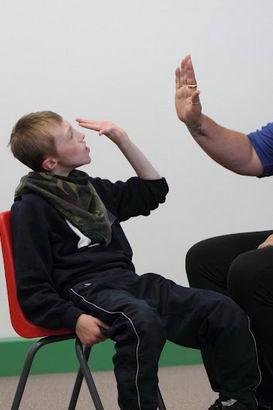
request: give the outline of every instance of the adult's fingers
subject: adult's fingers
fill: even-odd
[[[186,69],[185,67],[186,73],[186,84],[196,85],[197,83],[194,70],[192,63],[191,57],[189,55],[189,58],[187,60]]]
[[[192,104],[199,104],[200,102],[200,97],[199,99],[200,92],[201,91],[197,90],[196,91],[195,90],[191,96],[191,100]]]
[[[180,79],[181,73],[179,66],[178,68],[176,68],[175,74],[176,90],[177,90],[181,87],[180,83]]]

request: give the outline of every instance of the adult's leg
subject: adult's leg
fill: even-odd
[[[186,269],[190,285],[195,287],[214,290],[231,296],[245,311],[249,316],[252,330],[257,343],[258,357],[262,375],[262,381],[258,389],[259,394],[267,400],[273,402],[273,392],[271,387],[273,376],[273,362],[272,347],[273,337],[271,328],[269,324],[272,320],[272,294],[273,284],[271,279],[273,272],[273,259],[271,250],[257,250],[258,247],[273,231],[256,232],[227,235],[209,239],[198,243],[189,250],[186,259]],[[204,362],[208,372],[211,376],[211,385],[216,386],[217,382],[213,376],[216,372],[211,356],[211,346],[201,349]]]
[[[191,247],[186,256],[186,272],[188,277],[189,283],[191,287],[213,290],[227,295],[227,276],[230,265],[236,257],[243,253],[257,248],[273,231],[262,231],[260,232],[254,232],[233,234],[215,237],[201,241]]]
[[[198,348],[211,347],[211,358],[214,362],[216,371],[214,377],[217,382],[213,388],[224,396],[234,398],[246,403],[249,409],[256,409],[256,403],[254,391],[260,380],[260,373],[257,362],[256,349],[254,339],[249,329],[248,318],[239,306],[230,298],[215,292],[207,290],[187,288],[177,285],[173,282],[155,274],[146,274],[139,278],[140,285],[136,287],[139,291],[138,296],[145,299],[150,305],[156,307],[164,323],[168,339],[176,343],[187,347]]]
[[[249,315],[251,323],[251,327],[257,343],[258,356],[262,375],[262,381],[258,389],[258,393],[263,399],[273,403],[273,391],[272,387],[273,375],[273,281],[273,246],[254,250],[240,255],[232,263],[228,272],[228,291],[230,295],[244,310]]]
[[[158,406],[158,379],[157,375],[158,369],[158,362],[166,339],[164,330],[161,319],[156,310],[147,304],[146,301],[133,297],[129,292],[123,289],[117,289],[117,281],[114,288],[98,289],[96,286],[84,287],[84,284],[77,286],[72,289],[74,303],[76,304],[86,312],[100,319],[111,326],[109,330],[102,332],[115,341],[115,345],[116,353],[113,359],[115,368],[115,374],[117,382],[119,407],[123,410],[155,410]],[[124,282],[120,286],[124,288]]]

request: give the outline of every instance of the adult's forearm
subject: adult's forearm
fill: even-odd
[[[214,160],[226,168],[242,175],[261,175],[263,170],[262,165],[246,134],[228,129],[221,126],[208,117],[202,114],[199,122],[187,125],[189,131],[201,148]]]

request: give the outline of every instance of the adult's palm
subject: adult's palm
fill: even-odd
[[[197,90],[197,86],[196,81],[194,70],[192,65],[191,56],[187,55],[181,62],[181,66],[176,69],[176,88],[175,103],[177,114],[180,120],[186,124],[186,125],[190,125],[199,122],[201,116],[201,112],[202,108],[201,106],[199,97],[200,91]]]

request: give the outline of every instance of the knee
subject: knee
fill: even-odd
[[[195,287],[201,287],[200,280],[203,275],[202,271],[202,267],[206,262],[210,253],[211,244],[210,246],[210,240],[204,240],[197,243],[190,248],[187,253],[185,260],[186,272],[189,282],[190,286]]]
[[[252,251],[246,252],[236,257],[229,268],[228,277],[228,292],[231,297],[246,310],[249,310],[245,308],[254,301],[253,300],[262,287],[266,286],[266,271],[263,251],[258,249]],[[270,266],[270,278],[272,274],[272,266]]]
[[[195,267],[197,262],[200,258],[200,257],[203,258],[206,252],[205,249],[206,241],[200,241],[195,244],[187,251],[186,258],[186,264],[187,270],[191,271],[192,267]]]
[[[248,320],[242,308],[233,300],[229,296],[222,295],[217,292],[210,292],[208,294],[206,307],[200,314],[201,319],[198,328],[198,332],[200,345],[203,345],[209,341],[212,345],[218,336],[222,335],[229,335],[223,337],[228,337],[228,338],[240,331],[248,329]]]
[[[162,320],[158,314],[155,309],[148,307],[138,312],[134,320],[133,324],[139,337],[142,341],[142,344],[145,343],[156,345],[160,345],[165,342],[166,338],[164,326]]]
[[[111,338],[117,342],[122,343],[126,346],[131,343],[137,342],[141,344],[141,347],[148,347],[152,346],[157,349],[163,347],[166,340],[165,329],[161,319],[154,309],[141,301],[135,306],[131,306],[126,312],[122,312],[115,320],[111,327],[105,332],[106,336]]]

